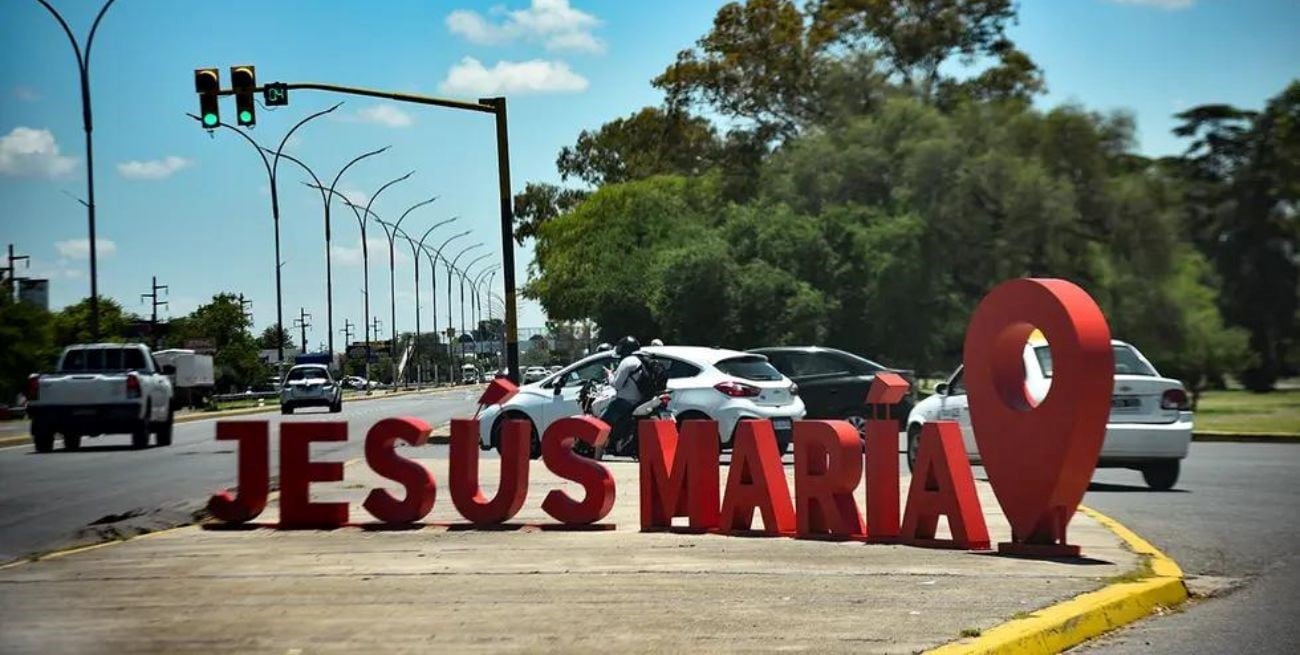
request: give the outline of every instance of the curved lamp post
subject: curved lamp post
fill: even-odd
[[[345,172],[355,164],[369,157],[380,154],[388,150],[390,146],[385,147],[365,153],[355,157],[344,165],[334,177],[327,189],[313,170],[300,160],[287,154],[281,153],[281,157],[301,167],[315,181],[315,185],[307,185],[320,191],[324,209],[325,251],[326,256],[327,318],[328,350],[333,357],[334,347],[332,320],[333,315],[332,306],[332,261],[331,242],[332,238],[331,219],[331,208],[333,197],[336,193],[335,188]]]
[[[220,122],[215,126],[204,126],[209,128],[224,127],[244,138],[255,150],[261,159],[268,175],[271,198],[275,240],[275,256],[276,260],[275,275],[276,280],[277,340],[279,362],[282,366],[284,359],[284,333],[282,307],[282,291],[280,247],[279,211],[277,181],[278,163],[282,156],[283,148],[291,136],[306,123],[336,110],[344,103],[340,102],[325,110],[316,112],[300,120],[284,135],[274,153],[274,157],[268,160],[267,153],[273,152],[263,147],[242,131],[224,122]],[[202,123],[202,118],[187,113],[192,118]]]
[[[404,211],[395,223],[386,222],[375,217],[375,221],[380,225],[388,242],[388,246],[390,277],[390,355],[396,363],[397,355],[397,336],[395,312],[395,241],[401,224],[413,210],[432,203],[438,199],[437,195],[416,203]],[[418,259],[415,263],[418,270]],[[394,368],[394,376],[396,376],[396,368]],[[396,378],[391,382],[396,383]]]
[[[88,215],[90,282],[91,286],[90,305],[90,327],[93,340],[99,342],[99,311],[97,287],[97,259],[96,210],[94,184],[93,145],[93,120],[89,80],[91,51],[96,33],[102,19],[115,0],[109,0],[101,7],[92,24],[83,51],[68,24],[55,8],[45,0],[37,0],[57,21],[69,39],[76,57],[79,70],[81,99],[86,148],[87,200],[83,202],[87,209]]]
[[[398,225],[376,220],[383,225],[390,225],[393,231],[403,237],[411,247],[412,253],[414,273],[415,305],[415,337],[413,354],[418,354],[418,341],[420,334],[420,297],[419,293],[420,279],[419,271],[420,267],[419,253],[424,249],[424,240],[437,228],[458,220],[459,217],[453,217],[436,223],[425,231],[418,242]],[[436,318],[436,279],[434,285],[434,314]],[[420,383],[417,376],[417,388]]]
[[[461,348],[462,360],[464,355],[463,339],[465,334],[469,334],[476,345],[475,349],[477,354],[477,337],[466,330],[465,313],[465,285],[469,280],[469,272],[472,267],[479,262],[491,256],[491,253],[485,253],[476,257],[465,265],[461,270],[460,295],[461,325]]]
[[[452,300],[452,291],[451,287],[453,279],[453,275],[459,270],[456,265],[460,258],[469,252],[478,248],[483,247],[483,242],[470,245],[463,249],[453,258],[447,262],[448,280],[447,298],[448,310],[448,331],[453,331],[453,318],[451,306]],[[462,310],[462,329],[463,327],[463,285],[461,288]],[[452,356],[451,342],[449,337],[449,356]]]
[[[437,273],[436,266],[437,261],[441,259],[445,263],[450,263],[442,255],[443,249],[453,241],[470,234],[470,230],[453,235],[447,239],[435,249],[425,246],[424,250],[429,259],[430,268],[431,290],[433,301],[433,316],[434,334],[439,333],[436,327],[437,315],[437,310],[436,306],[437,298],[436,277]],[[447,353],[450,361],[452,353],[449,337]],[[448,307],[450,316],[450,291],[449,292]],[[450,290],[451,280],[449,272],[448,289]],[[450,318],[448,327],[450,328]]]

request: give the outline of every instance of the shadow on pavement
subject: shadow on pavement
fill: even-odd
[[[1169,494],[1180,493],[1191,493],[1186,489],[1172,489],[1163,491],[1152,489],[1146,486],[1096,482],[1092,482],[1086,491],[1094,492],[1133,493]]]

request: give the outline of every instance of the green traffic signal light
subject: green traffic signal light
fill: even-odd
[[[203,122],[205,126],[210,127],[214,127],[218,125],[219,119],[216,114],[208,113],[203,116]]]
[[[238,113],[239,121],[243,124],[247,124],[253,122],[253,113],[247,110],[243,110]]]

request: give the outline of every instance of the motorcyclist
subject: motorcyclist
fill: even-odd
[[[610,385],[614,390],[616,395],[599,418],[611,427],[609,441],[611,445],[619,442],[627,432],[631,421],[633,411],[642,400],[640,391],[636,383],[635,376],[642,367],[641,361],[635,354],[640,348],[640,342],[633,336],[626,336],[618,342],[615,352],[620,361],[610,377]]]

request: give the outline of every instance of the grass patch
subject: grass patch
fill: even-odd
[[[1203,393],[1198,404],[1194,419],[1196,430],[1227,432],[1254,433],[1279,433],[1300,434],[1300,389],[1285,389],[1266,393],[1256,393],[1240,390],[1207,391]]]
[[[1122,583],[1137,582],[1152,577],[1154,573],[1151,562],[1151,557],[1147,555],[1140,555],[1137,567],[1124,573],[1107,578],[1103,581],[1108,585]]]
[[[960,635],[963,638],[971,638],[978,637],[982,634],[982,630],[976,628],[972,628],[968,627],[961,630]]]

